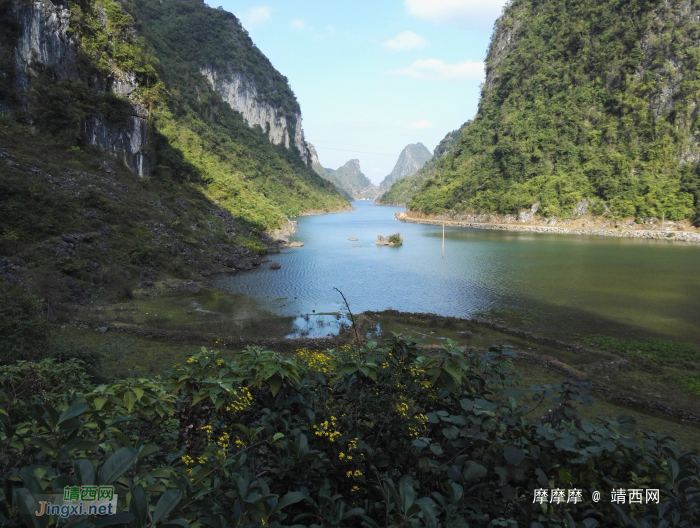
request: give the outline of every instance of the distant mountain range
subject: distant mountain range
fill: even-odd
[[[341,193],[351,196],[353,200],[375,199],[380,193],[379,188],[373,184],[362,172],[360,167],[360,163],[358,159],[352,159],[336,170],[322,169],[328,172],[324,177],[335,185]]]
[[[390,174],[386,176],[379,186],[380,192],[385,193],[397,181],[414,174],[428,161],[432,158],[432,154],[421,142],[407,145],[403,150],[394,168]]]
[[[409,144],[403,149],[395,166],[390,174],[386,176],[379,186],[374,185],[361,171],[359,160],[355,159],[349,161],[344,165],[336,170],[322,167],[315,146],[307,142],[306,145],[310,154],[310,160],[313,170],[321,177],[333,183],[339,192],[348,199],[356,200],[371,199],[378,199],[381,194],[387,191],[398,181],[413,175],[421,169],[433,156],[427,148],[421,143]]]

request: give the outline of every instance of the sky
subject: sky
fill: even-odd
[[[483,64],[495,22],[506,0],[354,0],[350,3],[318,0],[207,0],[207,5],[224,8],[239,18],[257,46],[286,77],[301,106],[306,139],[316,147],[322,166],[337,169],[350,159],[359,158],[362,171],[377,185],[391,172],[402,149],[410,143],[422,142],[431,152],[448,132],[458,128],[475,115],[484,74]]]

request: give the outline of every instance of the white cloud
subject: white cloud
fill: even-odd
[[[507,0],[404,0],[408,13],[414,17],[439,23],[449,23],[467,26],[476,26],[491,25],[500,15]]]
[[[240,18],[243,23],[244,27],[249,28],[252,26],[262,23],[269,19],[272,13],[272,7],[266,6],[258,6],[250,8],[244,15],[243,13]]]
[[[428,45],[428,41],[422,36],[411,31],[404,31],[398,34],[394,38],[383,43],[388,48],[398,51],[403,51],[422,48]]]
[[[445,81],[460,80],[482,80],[485,73],[483,62],[477,62],[469,60],[464,62],[448,64],[441,60],[437,59],[429,59],[425,60],[416,60],[409,66],[390,71],[391,74],[404,75],[417,79],[424,79]]]
[[[290,23],[293,28],[299,30],[300,30],[304,29],[305,25],[305,21],[303,19],[299,18],[293,18]]]
[[[409,125],[409,128],[416,129],[420,129],[431,128],[433,124],[426,120],[420,120]]]

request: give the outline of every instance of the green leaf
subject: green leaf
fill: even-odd
[[[151,526],[155,526],[158,522],[174,509],[180,501],[182,496],[181,492],[176,489],[170,489],[162,495],[157,504],[153,514],[153,520]]]
[[[142,388],[138,387],[131,388],[135,394],[137,398],[137,400],[141,400],[144,394],[144,390]]]
[[[517,447],[508,445],[504,449],[504,454],[506,461],[510,464],[517,466],[522,462],[525,457],[525,452],[521,449]]]
[[[279,432],[274,435],[273,434],[272,440],[273,442],[278,440],[284,437],[285,435],[282,433]]]
[[[158,452],[160,448],[154,443],[150,443],[140,448],[138,455],[138,460],[146,457],[150,455]]]
[[[108,485],[112,483],[128,470],[137,458],[138,452],[133,447],[122,447],[107,459],[99,474],[99,485]]]
[[[96,476],[94,466],[90,460],[84,458],[82,459],[78,459],[73,462],[74,471],[78,482],[81,486],[87,486],[94,485]]]
[[[122,511],[116,513],[112,515],[106,515],[99,519],[94,521],[94,528],[100,528],[116,525],[123,525],[129,523],[134,520],[134,516],[130,512]]]
[[[57,423],[57,425],[62,423],[70,419],[75,418],[81,415],[86,412],[88,407],[85,402],[80,402],[71,406],[64,411],[61,415]]]
[[[283,496],[280,500],[277,505],[276,510],[281,510],[286,507],[292,504],[298,503],[306,498],[304,494],[300,492],[290,492]]]
[[[272,377],[271,377],[269,381],[272,394],[275,396],[281,387],[283,380],[278,374],[277,374]]]
[[[19,504],[19,513],[27,526],[37,528],[44,528],[46,525],[47,516],[38,516],[34,513],[40,511],[39,504],[27,488],[16,488],[14,491],[17,503]]]
[[[415,499],[415,490],[413,487],[413,478],[409,475],[404,475],[401,479],[399,483],[399,493],[400,495],[402,512],[406,513],[411,507]]]
[[[142,487],[138,485],[130,485],[131,497],[130,510],[137,522],[137,528],[141,528],[147,524],[148,500]]]
[[[487,472],[485,467],[473,461],[469,461],[467,469],[464,472],[464,476],[467,481],[477,481],[486,476]]]
[[[131,391],[127,391],[124,395],[124,401],[128,412],[131,412],[137,399],[137,398],[135,393]]]
[[[618,416],[617,420],[619,427],[622,432],[629,433],[633,432],[636,428],[637,424],[636,420],[633,416],[626,414],[622,414]]]
[[[101,410],[106,402],[108,401],[108,398],[104,397],[97,397],[99,398],[95,398],[94,403],[95,407],[97,410]]]
[[[459,429],[456,426],[452,425],[450,427],[444,428],[442,430],[443,434],[447,439],[452,440],[456,439],[459,433]]]
[[[443,451],[440,445],[441,444],[435,444],[435,443],[430,445],[430,449],[432,453],[438,456],[444,453],[443,452]]]

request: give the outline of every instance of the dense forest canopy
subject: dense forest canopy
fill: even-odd
[[[434,214],[444,210],[516,213],[539,201],[542,215],[567,217],[579,201],[587,199],[593,214],[635,218],[700,219],[700,181],[697,101],[700,94],[700,27],[697,2],[649,0],[513,0],[498,21],[487,57],[487,74],[477,117],[465,127],[455,148],[432,168],[430,177],[408,206],[412,209]]]

